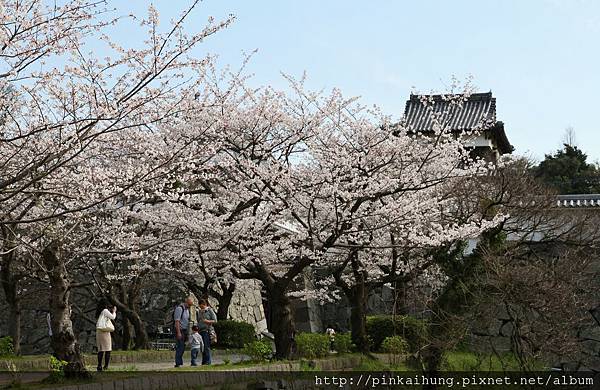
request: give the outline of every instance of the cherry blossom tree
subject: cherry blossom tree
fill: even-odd
[[[317,110],[306,111],[305,115],[299,114],[309,102],[296,100],[269,88],[250,90],[246,86],[242,77],[234,73],[229,81],[231,87],[220,90],[218,78],[212,88],[216,95],[217,109],[199,110],[185,118],[189,125],[178,129],[179,133],[196,137],[199,130],[209,123],[213,126],[211,149],[199,144],[190,144],[186,156],[208,156],[201,163],[174,163],[173,186],[158,187],[150,197],[140,200],[131,211],[135,218],[155,226],[165,240],[163,253],[159,260],[159,268],[191,277],[203,273],[231,291],[233,283],[230,272],[237,277],[254,278],[256,267],[263,257],[269,262],[261,280],[278,310],[282,312],[284,327],[275,330],[279,352],[283,357],[288,353],[292,319],[287,288],[304,267],[304,260],[275,284],[269,275],[274,271],[284,270],[296,261],[298,249],[294,244],[302,241],[286,239],[287,253],[279,255],[275,243],[281,236],[281,225],[291,216],[291,197],[296,188],[302,187],[301,176],[291,177],[285,172],[295,165],[291,160],[302,154],[302,142],[310,136],[313,128],[321,123],[323,114]]]
[[[461,203],[453,189],[456,184],[488,172],[489,168],[485,162],[470,159],[463,137],[456,137],[448,126],[451,118],[443,113],[432,113],[434,134],[430,136],[415,134],[401,123],[390,130],[384,118],[376,117],[370,121],[359,121],[357,111],[339,113],[345,116],[346,121],[341,129],[318,138],[319,142],[314,145],[316,179],[319,183],[319,198],[324,200],[314,208],[321,207],[326,217],[322,222],[339,232],[339,237],[325,256],[314,265],[332,270],[332,276],[321,284],[336,282],[350,303],[353,341],[360,350],[367,351],[369,347],[365,328],[366,304],[369,292],[374,288],[390,283],[403,283],[425,274],[433,290],[440,286],[444,278],[434,258],[425,254],[432,249],[477,236],[501,222],[502,216],[487,220],[480,212],[454,219],[453,212]],[[446,98],[451,106],[461,107],[468,95],[467,91],[460,94],[449,94]],[[476,131],[486,129],[483,124]],[[426,109],[430,103],[423,101]]]
[[[273,312],[277,357],[290,357],[295,329],[290,297],[305,294],[294,290],[300,276],[310,267],[334,266],[335,272],[328,282],[338,284],[353,304],[353,339],[364,350],[364,301],[371,286],[435,268],[427,258],[410,265],[400,265],[398,252],[443,246],[477,235],[496,225],[503,218],[478,212],[452,219],[449,215],[460,204],[452,190],[456,184],[486,170],[484,163],[470,161],[461,139],[437,122],[431,138],[415,134],[401,125],[390,127],[390,118],[334,90],[328,95],[306,91],[303,80],[290,79],[290,94],[267,88],[250,89],[240,72],[216,77],[210,58],[193,58],[190,49],[232,22],[208,20],[208,26],[194,35],[186,35],[183,24],[199,1],[195,1],[162,33],[155,8],[139,23],[148,32],[142,48],[124,48],[107,37],[106,28],[118,22],[101,3],[73,0],[60,7],[33,0],[11,2],[0,10],[2,44],[0,154],[0,224],[2,236],[2,282],[13,313],[18,314],[18,286],[24,270],[32,268],[49,287],[53,348],[58,358],[68,361],[67,372],[82,373],[84,369],[71,319],[71,291],[78,286],[70,270],[89,270],[95,286],[119,308],[135,328],[138,348],[147,341],[136,303],[144,278],[154,272],[169,272],[189,277],[202,272],[206,281],[220,283],[223,295],[234,285],[232,277],[261,281]],[[86,40],[101,40],[110,54],[106,59],[86,52]]]
[[[272,330],[275,335],[278,357],[289,357],[294,328],[290,299],[297,278],[310,266],[324,266],[338,260],[342,271],[359,251],[370,250],[368,267],[356,260],[355,271],[377,269],[375,277],[381,275],[383,267],[391,263],[391,248],[432,247],[457,239],[475,236],[498,223],[500,218],[488,221],[476,215],[463,221],[451,221],[444,216],[454,204],[449,189],[454,182],[465,179],[486,168],[483,162],[471,162],[461,140],[443,127],[438,127],[433,138],[417,136],[406,129],[389,127],[389,119],[378,111],[362,107],[353,99],[345,99],[337,90],[328,96],[306,92],[301,81],[289,79],[294,94],[278,93],[267,88],[259,91],[241,90],[237,97],[228,96],[229,107],[220,121],[223,138],[215,160],[219,162],[221,177],[213,181],[213,189],[218,187],[230,199],[219,207],[222,225],[214,218],[211,228],[222,241],[212,249],[222,248],[229,251],[233,275],[238,278],[260,280],[277,320]],[[362,282],[360,295],[351,293],[355,315],[364,330],[364,302],[367,293]],[[399,267],[395,266],[389,278],[399,277]],[[364,332],[355,341],[365,338]]]
[[[21,187],[27,188],[41,175],[35,171],[46,164],[46,171],[52,167],[52,158],[58,159],[59,150],[43,149],[43,144],[35,145],[33,137],[48,131],[42,124],[32,120],[30,127],[18,119],[20,113],[35,109],[36,102],[33,98],[27,103],[28,94],[37,84],[42,82],[44,75],[32,70],[36,65],[67,52],[73,42],[110,23],[96,18],[107,12],[103,2],[73,1],[59,7],[49,7],[38,1],[8,1],[0,8],[0,23],[2,27],[0,34],[0,105],[2,112],[0,138],[2,177],[0,181],[2,230],[1,269],[2,277],[1,282],[13,321],[9,332],[13,339],[16,353],[20,351],[20,329],[21,313],[19,287],[22,280],[27,273],[20,267],[21,263],[18,258],[17,223],[6,223],[20,218],[20,213],[16,206],[23,203],[23,200],[12,202]],[[26,150],[25,145],[32,145],[31,150]],[[40,155],[32,153],[37,148]]]
[[[209,19],[207,27],[191,35],[184,33],[184,22],[200,1],[193,2],[164,32],[160,32],[158,14],[151,6],[148,18],[139,21],[148,38],[140,49],[124,48],[102,33],[118,19],[109,17],[103,2],[73,0],[59,6],[38,0],[24,1],[17,0],[6,3],[0,10],[0,21],[4,27],[0,36],[2,67],[1,71],[3,119],[0,134],[0,224],[2,228],[2,258],[3,288],[18,292],[18,273],[13,273],[15,257],[11,254],[24,246],[35,253],[33,259],[43,272],[50,286],[50,306],[52,317],[53,347],[57,356],[68,362],[67,372],[82,372],[84,368],[70,320],[69,292],[71,288],[67,264],[79,256],[79,248],[85,247],[95,209],[119,196],[126,196],[135,186],[165,173],[159,168],[166,163],[152,157],[153,150],[136,150],[134,140],[156,131],[157,126],[183,114],[202,83],[202,75],[209,59],[189,56],[191,49],[230,23],[232,18],[219,22]],[[99,59],[94,53],[86,54],[86,40],[100,40],[111,54]],[[37,232],[32,241],[22,240],[22,230]],[[6,294],[16,305],[15,294]],[[76,238],[76,232],[84,232],[83,237]]]

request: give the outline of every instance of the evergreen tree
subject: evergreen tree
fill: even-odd
[[[600,169],[595,164],[587,162],[587,155],[576,146],[565,143],[563,149],[558,150],[553,154],[546,155],[544,160],[535,169],[535,176],[547,184],[553,187],[562,194],[581,194],[600,193]]]

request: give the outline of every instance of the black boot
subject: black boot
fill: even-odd
[[[97,371],[102,371],[102,361],[104,352],[100,351],[97,355],[98,362]]]
[[[105,353],[104,360],[104,370],[107,370],[109,365],[111,352],[110,351],[106,351]]]

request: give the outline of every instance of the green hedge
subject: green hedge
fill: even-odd
[[[215,322],[214,327],[217,334],[217,346],[224,348],[244,348],[246,344],[252,343],[256,340],[255,329],[251,324],[242,321],[226,320]]]
[[[330,344],[330,339],[327,334],[309,333],[299,333],[295,339],[298,353],[300,357],[311,359],[324,357],[329,354]]]
[[[248,343],[244,346],[243,353],[250,357],[251,361],[260,362],[266,361],[272,359],[273,352],[271,343],[267,340],[256,340]]]
[[[366,324],[367,330],[373,350],[377,351],[381,351],[381,347],[384,340],[388,337],[397,335],[402,337],[407,341],[409,352],[416,352],[427,344],[428,337],[427,324],[426,322],[407,315],[403,316],[397,315],[394,321],[392,316],[368,316]]]
[[[400,355],[407,353],[409,349],[407,341],[401,336],[391,336],[384,339],[381,345],[381,348],[383,352]]]
[[[353,342],[352,344],[351,334],[349,333],[341,333],[335,335],[334,344],[334,349],[339,353],[347,353],[351,352],[354,347]]]

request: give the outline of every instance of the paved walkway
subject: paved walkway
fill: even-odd
[[[172,360],[156,362],[132,363],[114,363],[109,366],[114,370],[121,370],[125,371],[130,369],[137,371],[154,371],[169,370],[174,368],[174,356],[175,352],[173,350],[173,356]],[[224,364],[226,359],[231,363],[236,363],[248,359],[247,356],[239,354],[226,352],[218,350],[214,350],[212,353],[212,365],[220,364]],[[184,362],[184,367],[189,367],[191,359],[189,351],[185,351],[183,358]],[[200,365],[201,356],[199,356],[198,359]]]

